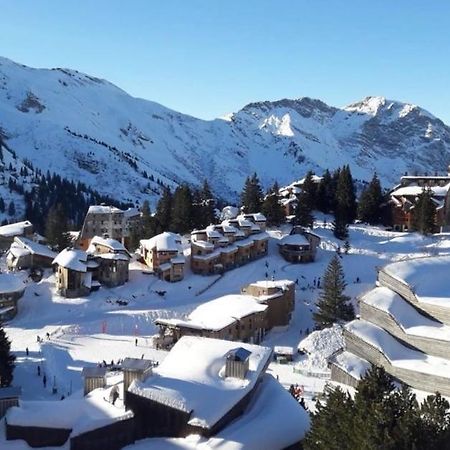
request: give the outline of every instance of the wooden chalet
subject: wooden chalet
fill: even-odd
[[[316,254],[317,248],[320,243],[320,237],[313,233],[304,229],[303,227],[296,226],[291,230],[290,234],[281,239],[278,245],[280,254],[282,255],[285,260],[294,263],[301,263],[314,261]]]
[[[18,309],[18,301],[23,295],[25,291],[25,285],[21,277],[11,273],[0,273],[0,320],[1,322],[9,320],[16,316]]]
[[[161,336],[168,335],[172,337],[171,341],[176,342],[183,336],[200,336],[218,339],[224,339],[236,341],[260,343],[266,327],[266,313],[267,305],[262,304],[254,297],[247,295],[227,295],[199,305],[185,320],[177,319],[156,319],[155,324],[159,326]]]
[[[19,222],[6,225],[0,226],[0,250],[6,251],[10,246],[14,240],[15,237],[20,236],[27,237],[31,239],[33,236],[33,226],[30,221],[26,220],[26,221]]]
[[[51,267],[53,259],[58,255],[47,246],[34,241],[28,238],[20,236],[21,237],[16,236],[7,253],[6,256],[7,265],[9,270],[16,270]]]
[[[290,322],[293,311],[295,307],[295,282],[288,280],[275,280],[277,281],[264,280],[249,284],[241,289],[241,293],[255,297],[259,302],[268,306],[266,313],[266,331],[276,326],[287,326]]]
[[[446,176],[405,176],[401,177],[400,184],[390,191],[390,201],[393,227],[395,231],[406,231],[411,230],[414,216],[415,205],[418,197],[425,189],[429,189],[432,195],[432,199],[436,206],[435,223],[436,227],[435,232],[447,230],[450,224],[450,173]]]
[[[173,282],[182,280],[184,276],[184,271],[185,259],[182,251],[181,240],[181,236],[175,233],[168,232],[164,232],[147,240],[140,240],[140,254],[145,264],[163,280]]]

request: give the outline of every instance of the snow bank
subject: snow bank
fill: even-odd
[[[327,370],[327,362],[329,357],[338,350],[344,347],[344,341],[342,333],[342,328],[338,325],[334,325],[333,327],[313,332],[301,341],[298,345],[298,350],[307,352],[307,358],[297,363],[297,368],[305,370]]]
[[[364,377],[365,373],[370,369],[371,363],[351,353],[345,351],[338,354],[333,358],[333,362],[342,369],[356,379],[360,379]]]

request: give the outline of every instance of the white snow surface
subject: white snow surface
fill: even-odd
[[[338,325],[334,325],[333,327],[327,328],[313,332],[299,342],[298,347],[299,350],[307,352],[307,359],[299,362],[297,366],[302,369],[327,370],[327,366],[328,358],[335,352],[344,347],[344,340],[342,334],[342,328]]]
[[[450,265],[450,256],[435,256],[437,257],[420,258],[389,264],[382,269],[390,275],[406,283],[411,287],[419,302],[427,303],[450,308],[450,279],[448,276]]]
[[[19,222],[6,225],[0,226],[0,236],[7,237],[19,236],[24,234],[24,232],[25,228],[30,226],[33,224],[27,220],[25,221]]]
[[[404,346],[387,332],[381,328],[364,320],[355,320],[345,325],[345,328],[382,352],[387,358],[393,366],[413,371],[436,375],[445,378],[450,378],[450,360],[439,357],[428,355],[419,351],[410,349]]]
[[[189,424],[208,428],[212,426],[219,420],[241,399],[252,389],[269,361],[272,352],[269,348],[244,343],[189,336],[183,336],[175,345],[161,364],[153,370],[153,374],[144,381],[134,381],[128,390],[133,393],[166,404],[183,411],[192,413]],[[224,377],[224,369],[227,352],[242,347],[251,352],[249,360],[249,370],[244,380]]]
[[[343,369],[344,371],[348,373],[356,379],[361,379],[370,368],[371,367],[371,363],[349,352],[343,351],[345,352],[338,353],[333,359],[336,365]]]
[[[80,272],[87,272],[87,253],[81,250],[66,248],[57,255],[53,262],[53,263],[65,268]]]
[[[378,287],[361,297],[361,301],[390,314],[403,330],[407,334],[428,338],[437,339],[445,341],[450,341],[450,327],[439,322],[428,318],[420,313],[404,299],[387,287]]]
[[[169,232],[164,232],[149,239],[143,240],[140,241],[143,246],[149,250],[156,249],[156,251],[177,251],[181,250],[181,236],[175,233]]]

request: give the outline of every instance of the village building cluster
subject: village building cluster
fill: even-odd
[[[260,213],[240,215],[235,218],[222,221],[221,224],[208,226],[205,230],[194,230],[191,234],[191,269],[194,273],[206,275],[221,273],[267,255],[269,235],[265,232],[266,226],[266,218]]]
[[[425,189],[429,189],[432,195],[432,199],[436,207],[435,222],[436,228],[436,232],[447,230],[450,223],[450,173],[444,176],[435,175],[433,176],[426,175],[420,176],[405,176],[401,177],[400,184],[390,191],[390,200],[392,215],[393,229],[397,231],[408,231],[412,229],[415,205],[419,194]]]

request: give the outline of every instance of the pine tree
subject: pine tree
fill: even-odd
[[[172,193],[168,187],[164,187],[162,194],[158,202],[156,210],[157,233],[168,231],[170,226],[172,209]]]
[[[0,195],[0,212],[2,212],[2,214],[5,210],[5,204],[3,199]]]
[[[285,221],[285,217],[284,210],[280,202],[279,192],[279,188],[277,183],[275,182],[273,186],[269,189],[265,198],[264,199],[261,209],[267,220],[267,224],[273,226],[278,226]]]
[[[350,450],[354,449],[352,424],[354,412],[354,402],[348,393],[342,391],[340,387],[333,389],[328,388],[325,392],[326,402],[317,402],[315,412],[311,418],[311,427],[303,443],[305,449],[312,450]]]
[[[317,189],[316,196],[317,209],[324,213],[330,213],[333,208],[335,193],[333,189],[333,181],[330,173],[328,169],[324,173],[321,180],[318,185]]]
[[[62,206],[59,203],[58,205],[51,207],[48,213],[46,222],[45,227],[45,235],[49,244],[54,248],[59,251],[63,250],[69,244],[70,240],[68,233],[68,225],[65,213]]]
[[[347,224],[352,223],[356,217],[357,210],[355,188],[349,166],[347,165],[342,168],[339,172],[336,189],[335,200],[336,203],[335,208],[335,216],[339,216]]]
[[[436,228],[435,221],[436,210],[436,206],[433,200],[433,195],[431,189],[424,189],[418,196],[414,208],[413,213],[412,228],[417,231],[425,235],[429,234],[434,232]]]
[[[303,190],[298,196],[298,201],[297,205],[295,209],[295,216],[293,220],[293,224],[305,227],[312,227],[313,225],[314,218],[312,214],[311,200],[309,194]]]
[[[154,217],[152,216],[150,206],[148,200],[144,200],[141,210],[141,229],[142,239],[148,239],[152,237],[156,234],[156,225]]]
[[[338,214],[336,214],[335,218],[332,224],[332,229],[334,236],[338,239],[342,240],[346,240],[348,237],[348,224],[346,220],[342,218],[342,216]]]
[[[378,224],[381,222],[382,206],[384,200],[380,182],[376,174],[375,174],[367,187],[363,191],[360,198],[358,206],[358,215],[359,219],[370,224]]]
[[[11,385],[13,378],[15,356],[11,353],[10,348],[10,342],[5,333],[3,326],[0,325],[0,387],[7,387]]]
[[[346,284],[343,270],[338,256],[336,254],[328,265],[323,278],[323,289],[317,305],[317,312],[314,313],[313,316],[317,329],[322,329],[330,326],[337,322],[348,321],[354,319],[354,313],[353,306],[350,302],[350,298],[344,294]]]
[[[208,183],[205,178],[201,189],[199,192],[199,196],[198,207],[194,210],[194,215],[198,217],[194,217],[194,225],[199,228],[203,228],[209,225],[214,223],[216,219],[215,214],[215,200]]]
[[[314,174],[312,171],[308,171],[304,179],[302,186],[302,191],[308,195],[304,198],[309,201],[309,205],[308,205],[311,211],[316,208],[317,194],[317,184],[315,183],[313,178]]]
[[[193,203],[191,190],[187,184],[181,184],[174,192],[172,205],[171,220],[169,228],[172,231],[179,233],[184,233],[192,230],[193,217],[192,204]]]
[[[8,207],[8,215],[11,217],[15,216],[16,211],[14,201],[11,200]]]
[[[260,182],[258,178],[256,172],[251,177],[247,177],[244,186],[243,190],[241,194],[241,200],[242,208],[244,213],[256,213],[261,211],[263,196],[261,187]]]

